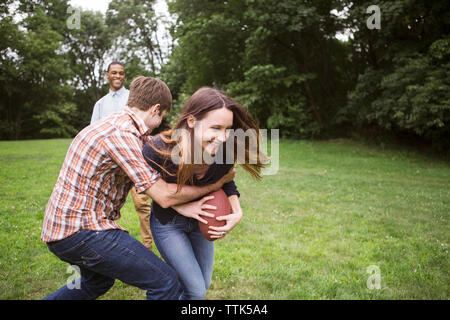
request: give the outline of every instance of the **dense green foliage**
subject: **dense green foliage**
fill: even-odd
[[[61,49],[63,24],[64,23],[57,18],[64,15],[67,6],[61,1],[22,1],[17,9],[11,12],[11,3],[16,1],[8,1],[0,6],[0,53],[0,111],[2,115],[0,126],[0,134],[2,138],[16,139],[33,137],[42,133],[40,124],[45,123],[51,131],[61,118],[60,106],[70,99],[71,88],[68,82],[70,74],[66,57],[57,51]],[[61,132],[72,134],[76,133],[62,123]],[[20,23],[15,23],[16,15],[24,16]],[[44,120],[45,114],[49,110],[53,111],[47,120]],[[42,116],[38,120],[36,116]]]
[[[316,135],[330,126],[335,113],[344,105],[347,92],[354,76],[347,72],[350,62],[346,57],[351,53],[348,45],[341,43],[333,36],[344,27],[330,12],[333,8],[340,8],[342,4],[338,1],[279,1],[275,0],[253,1],[197,1],[179,0],[170,2],[170,10],[179,16],[174,36],[179,42],[179,52],[174,58],[179,57],[186,71],[186,77],[183,89],[189,93],[203,85],[214,85],[226,89],[250,110],[258,119],[261,126],[280,128],[282,135],[294,137],[308,137]]]
[[[450,107],[450,5],[448,1],[403,0],[399,1],[285,0],[169,0],[168,4],[172,19],[169,26],[173,44],[166,47],[159,42],[158,25],[161,20],[152,7],[154,1],[134,0],[112,0],[105,15],[88,11],[81,11],[80,28],[70,29],[65,25],[70,15],[66,1],[50,0],[7,0],[0,3],[0,112],[5,115],[0,122],[0,139],[17,139],[47,137],[69,137],[88,124],[94,103],[108,90],[104,75],[107,64],[113,60],[124,61],[127,72],[127,87],[134,76],[141,74],[159,76],[167,82],[173,93],[177,111],[190,94],[202,86],[215,86],[225,90],[251,111],[262,127],[279,128],[283,137],[299,138],[353,136],[372,136],[381,140],[399,136],[425,141],[440,150],[449,149]],[[376,4],[380,10],[380,29],[369,29],[366,22],[374,16],[366,8]],[[337,34],[348,34],[348,40],[338,40]]]
[[[397,1],[393,2],[382,2],[379,7],[383,13],[382,28],[375,33],[361,25],[355,25],[360,30],[355,33],[355,44],[361,44],[360,59],[365,62],[365,69],[359,76],[357,84],[349,94],[349,103],[341,112],[342,118],[353,126],[371,126],[378,131],[382,129],[395,132],[408,132],[432,141],[437,148],[449,147],[450,125],[450,14],[450,3],[445,1]],[[350,16],[361,16],[369,2],[363,1],[350,9]]]

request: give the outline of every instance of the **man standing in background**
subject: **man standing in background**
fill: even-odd
[[[123,65],[119,62],[112,62],[108,67],[106,77],[109,81],[109,93],[103,97],[95,104],[91,120],[91,124],[113,113],[120,111],[124,109],[127,103],[129,95],[129,91],[124,86],[125,74],[125,70]]]
[[[124,87],[125,71],[123,64],[116,61],[109,64],[106,76],[109,82],[109,93],[103,97],[95,104],[91,120],[91,124],[111,114],[122,110],[126,107],[129,95],[129,91]],[[140,231],[143,243],[148,249],[152,250],[152,245],[153,241],[150,228],[150,211],[151,209],[149,197],[144,193],[140,194],[137,193],[133,186],[131,193],[135,209],[138,214],[140,223]]]

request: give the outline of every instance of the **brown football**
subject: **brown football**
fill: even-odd
[[[199,221],[199,228],[202,233],[204,237],[210,241],[214,241],[218,239],[214,238],[211,238],[211,234],[208,233],[209,229],[209,226],[213,226],[220,227],[225,225],[227,223],[224,221],[220,221],[216,220],[216,217],[227,215],[232,213],[231,205],[227,196],[223,190],[220,189],[208,195],[209,196],[214,196],[214,199],[209,200],[204,203],[215,206],[218,209],[214,210],[205,209],[203,210],[209,213],[215,214],[215,217],[200,216],[209,223],[205,224]]]

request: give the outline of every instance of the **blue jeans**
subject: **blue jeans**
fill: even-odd
[[[142,244],[127,233],[121,230],[94,231],[88,230],[82,230],[60,241],[48,243],[49,250],[65,262],[79,267],[81,275],[79,280],[80,286],[76,287],[66,285],[43,299],[48,300],[58,299],[63,300],[81,300],[94,299],[105,293],[113,286],[116,278],[127,284],[146,290],[147,299],[171,299],[176,300],[182,298],[182,287],[178,279],[176,272]]]
[[[155,244],[161,255],[168,264],[175,269],[184,288],[184,292],[183,299],[192,300],[198,300],[206,298],[206,290],[210,287],[212,277],[214,258],[214,243],[205,239],[199,229],[197,220],[184,217],[180,215],[176,215],[171,221],[164,225],[161,224],[154,214],[151,214],[150,221],[151,230]]]

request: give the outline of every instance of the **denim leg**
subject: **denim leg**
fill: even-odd
[[[112,269],[111,276],[120,280],[125,283],[132,285],[147,291],[147,299],[154,300],[178,300],[182,295],[182,287],[174,270],[140,242],[125,232],[118,230],[104,231],[98,243],[103,252],[107,252],[107,261],[106,268],[99,271],[103,273],[107,273]],[[108,264],[113,266],[112,268]]]
[[[158,250],[166,262],[175,269],[184,288],[184,293],[183,298],[190,300],[199,300],[204,299],[206,295],[206,291],[209,286],[212,273],[212,265],[214,257],[214,244],[203,238],[207,243],[203,243],[197,236],[193,236],[194,241],[191,241],[192,220],[177,216],[177,218],[163,226],[153,214],[151,217],[151,225],[153,237]]]
[[[182,294],[182,288],[177,278],[176,272],[138,241],[125,232],[120,230],[94,231],[84,230],[68,238],[49,245],[49,249],[62,260],[80,267],[81,275],[81,289],[69,289],[66,285],[47,298],[78,299],[94,299],[108,290],[116,278],[128,284],[136,286],[147,291],[147,299],[179,299]]]
[[[114,283],[114,279],[103,275],[93,271],[88,268],[103,262],[103,258],[84,243],[95,237],[95,232],[91,231],[83,230],[67,238],[60,241],[48,244],[48,249],[62,260],[78,267],[80,272],[79,287],[68,287],[66,284],[56,291],[44,298],[44,300],[90,300],[95,299],[108,291]]]
[[[56,291],[44,298],[43,300],[93,300],[97,298],[107,292],[114,284],[115,280],[97,273],[91,271],[83,267],[79,267],[80,271],[80,288],[71,288],[65,285]]]
[[[192,232],[189,233],[189,237],[195,256],[200,267],[202,272],[205,283],[205,287],[207,290],[210,286],[213,272],[214,258],[214,242],[208,240],[204,237],[199,228],[196,221]]]

